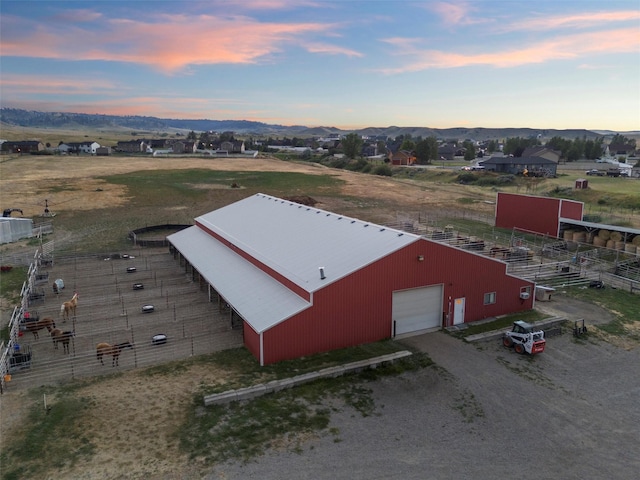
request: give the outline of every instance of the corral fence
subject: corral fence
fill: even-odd
[[[56,256],[55,262],[41,263],[42,251],[37,251],[21,292],[21,304],[14,309],[9,326],[9,340],[0,346],[0,388],[39,385],[149,366],[242,346],[242,329],[238,327],[238,320],[205,286],[194,280],[192,271],[177,262],[167,249],[141,248],[137,246],[122,254],[97,254]],[[56,345],[46,329],[40,330],[38,338],[26,329],[26,321],[45,317],[52,317],[59,328],[71,333],[67,352],[61,342]],[[118,367],[112,367],[113,357],[106,354],[99,362],[96,345],[104,342],[114,345],[130,342],[134,348],[123,350],[118,359]],[[69,300],[76,290],[79,294],[78,312],[65,321],[60,313],[62,301]],[[55,291],[53,285],[64,278],[65,287]],[[167,340],[155,342],[158,336]]]
[[[167,234],[176,232],[192,226],[188,224],[166,224],[162,225],[149,226],[129,231],[128,238],[132,240],[133,244],[137,246],[152,247],[168,247],[169,243],[166,239]],[[159,233],[163,233],[165,235],[159,235]]]
[[[455,218],[441,211],[438,215],[420,214],[404,214],[386,226],[418,235],[445,244],[495,258],[506,262],[508,273],[534,282],[538,285],[555,288],[559,287],[587,285],[597,281],[635,293],[640,293],[640,256],[623,250],[596,246],[592,244],[565,240],[515,228],[509,233],[494,228],[478,235],[466,228],[455,225]],[[458,215],[457,218],[484,221],[484,216],[471,213],[469,216]]]

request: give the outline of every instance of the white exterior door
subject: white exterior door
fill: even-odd
[[[456,325],[464,323],[465,309],[465,297],[455,299],[454,303],[453,320],[453,325]]]
[[[436,285],[434,286],[424,287],[393,292],[392,318],[393,316],[392,336],[395,336],[440,327],[442,317],[443,285]]]

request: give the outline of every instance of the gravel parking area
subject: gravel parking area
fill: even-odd
[[[363,478],[376,479],[474,478],[491,479],[513,477],[526,479],[555,478],[570,479],[635,478],[640,470],[640,405],[638,401],[640,382],[637,370],[640,360],[640,349],[622,349],[589,337],[576,340],[570,333],[548,338],[546,352],[535,357],[521,356],[493,341],[482,344],[468,344],[440,331],[407,339],[402,342],[428,353],[438,366],[370,383],[377,408],[375,416],[363,417],[354,410],[344,408],[334,414],[331,425],[340,433],[310,440],[299,453],[272,451],[250,464],[227,463],[215,469],[207,479],[259,478],[264,479],[288,478],[311,479]]]

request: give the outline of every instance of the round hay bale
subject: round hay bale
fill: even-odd
[[[615,248],[615,242],[612,240],[607,240],[606,243],[606,248],[612,249]]]
[[[625,242],[621,241],[614,241],[615,243],[615,249],[618,250],[624,250],[625,246]]]
[[[601,229],[600,231],[599,229],[598,236],[601,238],[605,240],[609,240],[611,233],[610,231],[603,229]]]
[[[637,246],[631,243],[625,243],[624,248],[625,252],[635,254],[637,250]]]
[[[563,239],[566,240],[572,240],[574,231],[572,230],[565,230],[563,235]]]
[[[636,235],[633,239],[631,243],[637,246],[640,246],[640,235]]]
[[[572,240],[575,242],[577,242],[584,243],[586,239],[586,235],[585,232],[575,232],[574,231]]]
[[[623,236],[622,235],[620,232],[615,231],[610,233],[610,239],[611,239],[617,242],[622,240]]]
[[[605,247],[607,242],[606,240],[598,236],[597,236],[593,238],[593,245],[596,246],[601,247]]]

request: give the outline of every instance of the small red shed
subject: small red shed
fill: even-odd
[[[575,184],[575,189],[584,189],[588,188],[588,181],[589,180],[580,178],[581,179],[576,179]]]

